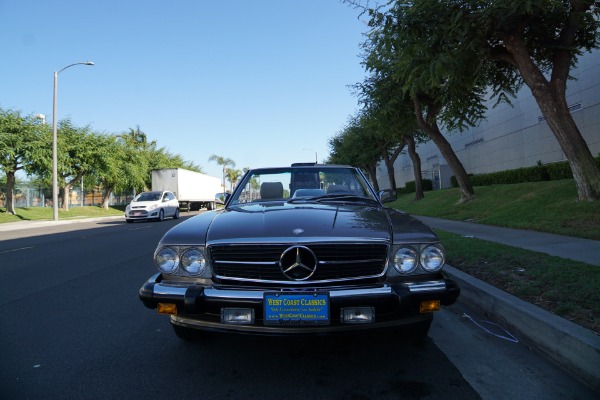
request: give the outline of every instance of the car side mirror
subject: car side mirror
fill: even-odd
[[[387,189],[378,192],[378,196],[381,202],[384,203],[388,203],[397,200],[397,192],[391,189]]]

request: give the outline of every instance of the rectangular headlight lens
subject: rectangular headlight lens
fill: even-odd
[[[253,309],[237,308],[221,308],[221,322],[225,324],[244,325],[250,325],[254,324],[255,318]]]
[[[358,324],[365,323],[371,323],[375,322],[375,311],[373,307],[349,307],[345,308],[342,308],[340,317],[342,323]]]

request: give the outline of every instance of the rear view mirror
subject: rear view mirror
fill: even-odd
[[[397,200],[397,192],[391,189],[387,189],[378,192],[378,196],[381,202],[384,203],[388,203]]]

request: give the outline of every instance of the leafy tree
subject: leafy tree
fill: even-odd
[[[62,209],[68,212],[69,206],[69,194],[74,185],[78,184],[86,173],[93,171],[95,167],[95,163],[98,159],[97,148],[98,138],[97,133],[92,132],[90,126],[80,127],[74,126],[69,119],[59,121],[57,130],[58,140],[58,181],[62,198]]]
[[[390,70],[380,63],[379,68],[372,68],[372,73],[363,82],[355,86],[360,101],[367,110],[374,114],[370,119],[374,122],[376,135],[390,141],[393,145],[393,152],[382,153],[390,177],[391,187],[396,188],[393,166],[399,154],[408,146],[408,151],[413,165],[416,187],[416,200],[424,198],[421,173],[420,158],[416,152],[416,143],[424,141],[425,135],[418,128],[413,109],[412,101],[408,95],[404,93],[402,85],[390,78]],[[365,65],[369,68],[368,56]]]
[[[485,71],[469,68],[469,59],[461,60],[468,66],[461,66],[461,70],[447,59],[440,57],[445,44],[433,41],[429,32],[437,29],[438,25],[425,24],[413,17],[413,12],[419,2],[408,5],[403,2],[397,2],[389,9],[382,13],[377,10],[370,10],[371,16],[370,25],[372,29],[364,46],[366,50],[364,61],[366,68],[377,76],[391,88],[392,98],[396,96],[398,104],[404,106],[412,102],[412,112],[420,129],[434,142],[454,172],[461,191],[461,202],[468,201],[474,197],[474,191],[463,166],[439,128],[440,123],[452,130],[472,126],[483,117],[485,108],[473,103],[473,99],[485,91],[489,83],[489,77]],[[455,45],[455,52],[462,54],[470,54]],[[470,84],[465,84],[465,76],[472,78]]]
[[[158,147],[156,140],[148,141],[148,137],[146,133],[142,131],[138,125],[136,128],[129,128],[129,131],[119,135],[119,142],[123,143],[127,155],[132,161],[135,160],[135,165],[123,165],[129,176],[128,181],[129,189],[137,192],[146,190],[151,187],[151,172],[153,169],[174,168],[183,168],[198,172],[202,172],[201,168],[192,162],[184,160],[182,156],[178,154],[171,154],[165,147]],[[128,187],[120,187],[121,191],[126,191]]]
[[[491,0],[447,0],[423,1],[395,1],[387,12],[372,11],[374,26],[386,28],[383,42],[398,56],[394,58],[395,66],[408,73],[402,76],[416,99],[415,108],[422,111],[422,122],[443,121],[450,129],[474,123],[483,116],[485,102],[490,95],[500,101],[506,101],[524,84],[530,89],[540,108],[542,113],[569,161],[577,187],[579,200],[600,200],[600,168],[595,162],[569,111],[566,99],[566,90],[570,71],[582,53],[598,47],[600,36],[600,8],[597,0]],[[436,131],[435,125],[428,125]]]
[[[235,167],[235,162],[231,159],[220,156],[214,154],[210,156],[208,161],[215,161],[217,164],[222,166],[222,176],[223,176],[222,180],[223,190],[225,190],[225,186],[226,168],[229,167]]]
[[[367,172],[370,177],[375,190],[379,191],[379,186],[376,178],[377,174],[377,164],[381,158],[381,154],[378,147],[372,145],[373,143],[372,137],[367,129],[361,124],[360,113],[349,118],[348,122],[339,134],[329,139],[329,146],[330,152],[327,162],[331,164],[344,164],[357,166]]]
[[[6,209],[7,213],[15,215],[16,213],[14,205],[14,187],[16,182],[15,173],[20,170],[29,174],[34,171],[34,160],[39,156],[43,132],[49,130],[46,126],[36,122],[35,116],[21,116],[20,111],[6,110],[0,108],[0,168],[4,172],[6,180]]]

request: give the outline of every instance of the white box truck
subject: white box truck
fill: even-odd
[[[169,168],[165,169],[158,169],[152,170],[152,191],[162,191],[166,190],[174,193],[178,200],[182,210],[198,210],[201,208],[206,208],[213,211],[216,207],[216,194],[223,191],[221,181],[219,178],[211,176],[201,173],[180,168]]]

